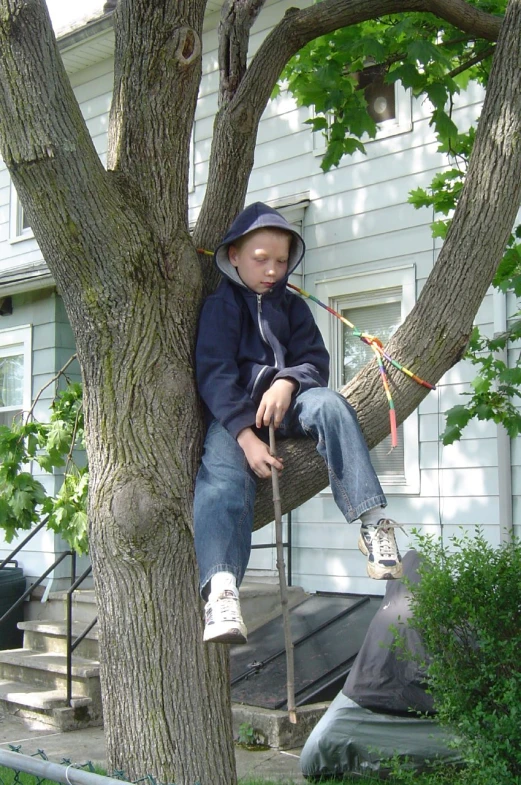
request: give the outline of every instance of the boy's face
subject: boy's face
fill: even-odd
[[[285,277],[287,271],[291,237],[288,233],[267,228],[254,231],[241,242],[239,246],[230,245],[228,252],[230,262],[235,267],[241,279],[245,285],[257,294],[265,294],[280,280]]]

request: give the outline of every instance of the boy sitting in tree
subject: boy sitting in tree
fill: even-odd
[[[348,523],[361,520],[359,548],[368,558],[368,576],[377,579],[392,579],[402,576],[402,565],[393,529],[396,524],[383,516],[386,499],[372,465],[354,410],[342,395],[328,389],[329,357],[308,305],[285,287],[288,279],[303,258],[305,247],[301,237],[278,212],[260,202],[248,206],[235,220],[215,253],[215,261],[223,277],[218,289],[206,299],[201,313],[196,352],[197,384],[208,414],[208,426],[201,465],[197,476],[194,505],[195,543],[202,595],[206,602],[204,641],[245,644],[247,632],[241,615],[238,590],[249,560],[257,478],[269,478],[272,466],[282,471],[283,460],[269,453],[268,427],[271,420],[281,436],[310,436],[327,464],[334,500]]]

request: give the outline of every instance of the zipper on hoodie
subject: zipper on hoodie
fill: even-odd
[[[277,355],[275,349],[267,338],[264,331],[262,323],[262,299],[263,295],[259,294],[256,294],[257,300],[257,316],[259,329],[261,336],[264,342],[272,349],[274,358],[274,367],[278,370],[280,370],[277,360]]]
[[[263,340],[266,344],[272,348],[270,344],[265,335],[262,323],[262,295],[257,293],[257,316],[260,333]]]
[[[263,366],[258,373],[252,388],[251,397],[254,398],[257,389],[262,378],[266,372],[268,370],[269,366]]]

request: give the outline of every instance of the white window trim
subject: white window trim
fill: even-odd
[[[32,329],[31,325],[25,325],[20,327],[4,330],[0,330],[0,355],[1,357],[23,354],[24,360],[24,369],[23,392],[22,411],[27,413],[30,409],[32,401]],[[0,411],[8,411],[17,410],[21,407],[2,407]]]
[[[16,190],[11,180],[10,191],[10,206],[9,229],[9,243],[14,244],[29,239],[34,239],[34,234],[31,227],[22,228],[22,217],[23,209]]]
[[[316,281],[315,293],[317,298],[337,311],[339,305],[349,297],[353,305],[371,305],[371,293],[378,292],[381,298],[374,298],[380,301],[384,290],[394,290],[393,299],[396,299],[396,290],[401,290],[401,317],[402,323],[415,304],[416,298],[416,281],[415,264]],[[383,476],[379,478],[387,494],[420,494],[419,442],[419,424],[418,413],[416,409],[403,424],[404,454],[404,477],[399,480]],[[339,377],[338,335],[336,321],[325,309],[318,307],[315,316],[318,325],[331,356],[332,365],[331,386],[336,389]],[[357,295],[360,295],[360,301],[356,303]],[[331,493],[330,488],[322,493]]]
[[[372,138],[365,133],[361,140],[364,145],[370,144],[386,138],[411,131],[413,126],[412,117],[412,90],[409,88],[404,88],[400,81],[395,81],[395,99],[396,117],[385,120],[378,124],[376,136]],[[317,131],[313,133],[313,152],[315,156],[323,156],[327,148],[324,131]],[[329,112],[325,115],[329,125],[332,121],[333,114]]]

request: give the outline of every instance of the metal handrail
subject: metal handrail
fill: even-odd
[[[72,653],[97,623],[97,616],[77,637],[73,642],[72,637],[72,594],[92,571],[91,564],[77,579],[76,574],[76,553],[73,549],[62,552],[49,568],[26,590],[0,618],[0,625],[20,606],[36,587],[40,585],[66,557],[71,556],[71,573],[70,577],[71,585],[67,592],[66,629],[66,641],[67,651],[66,655],[67,705],[71,707],[72,697]],[[8,563],[12,561],[14,556],[20,552],[23,548],[48,522],[50,516],[46,516],[28,535],[0,564],[0,570]]]
[[[73,556],[73,560],[75,561],[75,551],[64,551],[60,556],[15,602],[0,618],[0,624],[9,617],[14,610],[19,607],[22,603],[31,593],[35,587],[41,584],[46,577],[68,556]]]
[[[66,604],[66,628],[67,632],[66,641],[67,648],[66,650],[67,672],[67,703],[70,707],[72,699],[72,654],[75,649],[87,635],[97,622],[97,616],[76,639],[72,642],[72,596],[74,592],[88,576],[92,571],[92,565],[88,565],[90,566],[75,580],[67,591]]]
[[[8,562],[13,560],[13,558],[41,529],[45,526],[49,519],[49,516],[46,516],[35,528],[31,530],[30,534],[0,563],[0,569],[2,569]]]
[[[290,510],[286,515],[287,523],[287,541],[282,543],[283,548],[287,548],[287,583],[288,587],[292,586],[292,514]],[[270,543],[256,544],[251,545],[251,549],[274,549],[277,547],[275,542]]]

